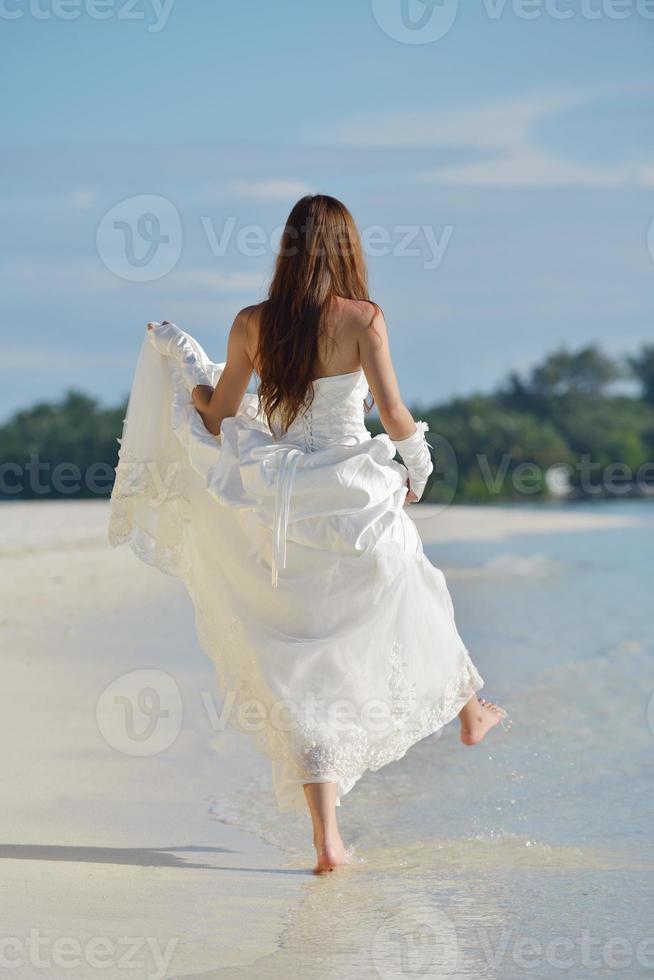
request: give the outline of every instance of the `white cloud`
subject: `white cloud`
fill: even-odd
[[[18,291],[22,296],[26,289],[47,289],[48,293],[93,295],[108,292],[120,291],[124,281],[107,270],[100,260],[86,259],[64,264],[54,258],[51,262],[40,260],[4,266],[2,275],[3,287],[7,293]],[[254,294],[254,298],[266,291],[269,279],[269,270],[256,272],[244,271],[221,272],[211,267],[203,267],[187,269],[178,267],[167,275],[141,286],[157,293],[180,294],[199,292],[220,295]]]
[[[85,210],[89,208],[97,202],[97,196],[96,192],[86,187],[79,187],[71,191],[66,200],[75,207],[81,210]]]
[[[312,192],[308,185],[300,181],[285,179],[264,179],[266,180],[241,181],[232,185],[231,190],[236,196],[247,199],[275,201],[299,198]]]
[[[268,279],[268,273],[238,271],[226,273],[221,273],[211,268],[197,268],[176,271],[162,281],[166,288],[175,291],[182,289],[200,289],[225,294],[260,291],[266,287]]]
[[[612,167],[600,167],[567,161],[547,152],[526,144],[493,158],[452,167],[443,167],[418,173],[415,177],[418,182],[452,184],[481,187],[528,188],[566,187],[607,188],[626,186],[652,186],[654,182],[654,170],[651,166],[619,165]]]
[[[381,148],[402,147],[435,147],[474,150],[501,150],[521,144],[530,126],[545,116],[588,102],[588,94],[564,94],[535,96],[510,101],[455,110],[410,110],[383,115],[379,118],[354,119],[332,128],[326,127],[306,132],[309,138],[359,147]]]
[[[81,353],[58,349],[48,349],[41,345],[33,347],[7,344],[9,345],[0,345],[0,372],[30,371],[47,374],[64,369],[101,369],[109,366],[116,367],[131,367],[134,362],[133,354],[114,355],[103,353],[92,354]]]
[[[81,186],[59,193],[40,193],[37,188],[28,193],[13,193],[0,197],[0,210],[9,214],[13,213],[38,212],[41,216],[45,211],[50,212],[66,211],[72,209],[85,212],[98,202],[98,196],[96,191],[88,187]]]
[[[239,301],[216,298],[184,297],[176,297],[163,307],[162,319],[168,319],[175,323],[183,329],[188,330],[192,333],[197,329],[208,328],[212,329],[227,330],[231,325],[238,310],[245,304]],[[210,349],[213,345],[213,341],[207,346],[202,338],[198,338],[210,356],[216,355],[214,359],[220,361],[224,359],[224,350],[220,347],[216,350]]]
[[[356,147],[385,148],[398,147],[452,150],[475,155],[473,160],[426,169],[414,175],[416,182],[467,186],[516,187],[529,188],[574,186],[578,187],[607,188],[622,186],[652,186],[654,182],[654,166],[651,161],[603,166],[568,160],[538,145],[533,134],[534,127],[546,118],[574,109],[616,92],[608,89],[527,96],[519,99],[456,110],[415,110],[387,115],[380,118],[351,120],[330,130],[324,127],[306,135]]]
[[[32,288],[41,292],[47,289],[48,293],[57,294],[94,294],[109,291],[115,291],[121,289],[121,281],[106,269],[99,259],[95,260],[91,258],[63,263],[55,257],[52,261],[34,260],[11,264],[5,263],[2,270],[2,280],[3,290],[8,293],[17,291],[23,296],[26,289]]]

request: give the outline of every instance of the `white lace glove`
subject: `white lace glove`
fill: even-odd
[[[399,453],[409,473],[409,488],[419,500],[422,496],[429,476],[433,470],[433,464],[430,452],[430,447],[425,438],[425,433],[428,429],[427,423],[419,420],[416,424],[416,432],[403,440],[391,440]]]
[[[202,361],[191,337],[173,323],[166,322],[161,324],[156,323],[148,331],[148,335],[153,346],[161,355],[172,357],[176,361],[181,375],[190,392],[196,385],[206,385],[214,388],[212,380]]]

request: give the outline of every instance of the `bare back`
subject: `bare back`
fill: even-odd
[[[336,297],[324,330],[324,334],[319,340],[319,362],[316,366],[316,378],[328,377],[358,371],[362,366],[359,341],[362,328],[371,322],[376,312],[376,307],[370,302],[354,300]],[[248,349],[255,370],[257,370],[255,355],[258,345],[261,312],[264,304],[249,308],[248,339]]]
[[[349,374],[363,369],[383,427],[392,439],[402,439],[415,432],[415,422],[402,400],[390,353],[387,329],[383,313],[370,302],[336,297],[323,336],[319,342],[319,360],[315,379]],[[253,371],[257,371],[256,356],[263,303],[240,310],[235,320],[229,335],[226,366],[203,417],[218,433],[223,418],[235,415]]]

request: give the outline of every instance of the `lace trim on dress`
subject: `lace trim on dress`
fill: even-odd
[[[443,696],[436,701],[424,704],[417,712],[412,709],[404,720],[396,713],[394,728],[382,738],[373,740],[362,726],[354,727],[348,732],[339,732],[339,737],[327,740],[310,731],[303,732],[305,742],[302,754],[304,770],[313,777],[327,776],[336,772],[341,779],[357,779],[367,770],[374,771],[403,757],[410,747],[427,736],[436,732],[455,718],[461,709],[482,686],[483,682],[466,653],[465,661],[458,674],[448,681]],[[400,688],[396,688],[391,701],[392,706],[406,703],[403,681]]]
[[[182,539],[187,503],[178,463],[170,462],[166,473],[162,475],[160,464],[144,459],[121,447],[112,496],[112,503],[108,534],[111,546],[128,543],[140,560],[170,575],[183,576],[184,549]],[[156,536],[149,528],[139,524],[135,514],[145,499],[149,514],[156,529]]]
[[[390,665],[390,670],[388,683],[391,702],[391,715],[399,726],[415,709],[416,701],[415,683],[409,681],[406,675],[407,662],[400,657],[403,652],[403,645],[396,641],[392,645],[389,659]]]
[[[442,728],[456,717],[461,709],[484,684],[462,642],[460,650],[462,661],[459,672],[447,682],[443,695],[436,700],[420,702],[406,674],[407,662],[401,658],[405,646],[397,640],[391,644],[388,659],[388,694],[391,725],[374,737],[362,725],[354,723],[346,730],[326,731],[319,726],[297,722],[291,725],[266,722],[255,727],[249,725],[244,729],[253,739],[257,747],[272,760],[284,762],[297,771],[299,765],[306,776],[356,781],[368,770],[375,771],[403,757],[412,745]],[[196,624],[200,645],[217,666],[217,684],[220,697],[229,707],[229,718],[245,717],[253,704],[270,705],[271,697],[254,656],[245,657],[242,645],[243,627],[238,618],[232,617],[219,650],[206,624],[188,583],[196,612]]]

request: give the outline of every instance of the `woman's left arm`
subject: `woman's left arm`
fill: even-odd
[[[207,429],[212,435],[219,435],[223,419],[236,415],[250,380],[253,370],[249,347],[249,333],[248,328],[252,307],[239,311],[230,330],[228,342],[226,363],[215,389],[205,385],[197,385],[192,392],[193,402]]]

